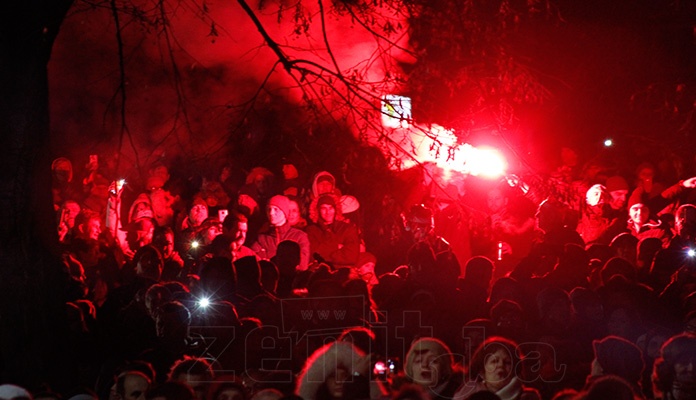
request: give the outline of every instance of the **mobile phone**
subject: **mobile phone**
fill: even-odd
[[[218,217],[220,222],[224,222],[225,219],[228,215],[228,210],[226,209],[221,209],[219,210],[218,211]]]
[[[374,364],[373,369],[373,374],[377,376],[384,376],[388,373],[388,368],[384,361],[378,361]]]

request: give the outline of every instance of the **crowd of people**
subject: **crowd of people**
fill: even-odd
[[[482,207],[468,205],[460,192],[449,193],[446,198],[430,195],[396,208],[391,223],[366,219],[360,198],[341,191],[340,183],[330,171],[317,171],[306,185],[293,163],[282,164],[282,176],[258,165],[245,174],[228,166],[182,190],[182,177],[171,176],[166,162],[152,165],[142,183],[113,179],[93,157],[86,166],[83,180],[76,179],[71,160],[62,157],[53,162],[53,197],[67,283],[66,316],[69,320],[71,357],[54,368],[64,370],[65,381],[27,389],[8,381],[0,386],[0,398],[71,399],[345,400],[362,399],[696,399],[696,207],[692,203],[696,177],[665,184],[654,181],[658,169],[647,163],[638,164],[634,183],[615,171],[586,167],[581,175],[565,164],[549,180],[556,190],[514,177],[488,190]],[[367,239],[375,224],[382,224],[378,241]]]

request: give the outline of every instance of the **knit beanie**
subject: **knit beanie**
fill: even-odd
[[[608,336],[603,339],[593,341],[594,354],[605,375],[606,374],[616,375],[625,379],[631,383],[640,382],[644,368],[644,364],[641,350],[631,342],[618,336]]]
[[[619,190],[629,190],[628,184],[624,178],[618,175],[609,177],[606,181],[606,188],[608,192],[611,192]]]
[[[331,205],[335,210],[336,206],[336,202],[334,196],[330,194],[323,194],[317,199],[317,203],[316,207],[318,211],[322,205],[326,204]]]
[[[203,205],[207,208],[208,206],[207,202],[199,195],[196,195],[192,200],[190,209],[197,205]]]
[[[588,189],[586,193],[586,203],[590,206],[597,206],[605,202],[608,198],[608,193],[607,189],[604,185],[596,184]]]
[[[360,205],[359,201],[354,196],[348,195],[344,195],[340,197],[341,211],[344,215],[355,211],[359,209]]]
[[[289,214],[290,205],[290,201],[288,197],[281,195],[277,195],[270,198],[267,206],[275,206],[281,210],[285,215],[286,219]]]

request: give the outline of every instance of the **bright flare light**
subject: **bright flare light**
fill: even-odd
[[[504,157],[496,150],[491,148],[476,148],[468,144],[464,144],[459,146],[455,151],[455,156],[453,160],[448,161],[451,169],[456,170],[461,163],[460,171],[475,176],[481,176],[487,178],[497,178],[504,175],[507,167]]]
[[[611,139],[606,139],[604,142],[604,146],[607,147],[611,147],[613,144],[613,140]]]
[[[208,298],[204,297],[198,300],[198,306],[202,308],[206,308],[210,305],[210,301]]]
[[[687,253],[689,257],[693,257],[696,256],[696,251],[693,249],[689,249],[687,252]]]
[[[501,153],[495,149],[484,147],[475,147],[467,143],[458,145],[456,135],[450,130],[434,125],[427,136],[410,133],[410,139],[413,143],[414,156],[417,161],[423,163],[434,163],[445,171],[445,180],[453,172],[458,172],[467,175],[479,176],[487,178],[498,178],[506,174],[507,162]],[[406,168],[416,164],[412,163],[404,163]]]
[[[194,241],[191,242],[191,248],[195,249],[199,247],[199,242],[194,240]]]

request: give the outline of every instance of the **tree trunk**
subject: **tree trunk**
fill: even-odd
[[[60,294],[62,290],[55,254],[56,247],[55,222],[51,198],[51,145],[49,125],[47,68],[53,43],[72,0],[32,0],[28,1],[13,1],[4,7],[0,24],[0,150],[0,262],[0,381],[13,382],[31,387],[37,383],[53,381],[48,372],[61,367],[52,364],[60,349],[60,328],[64,308]]]

